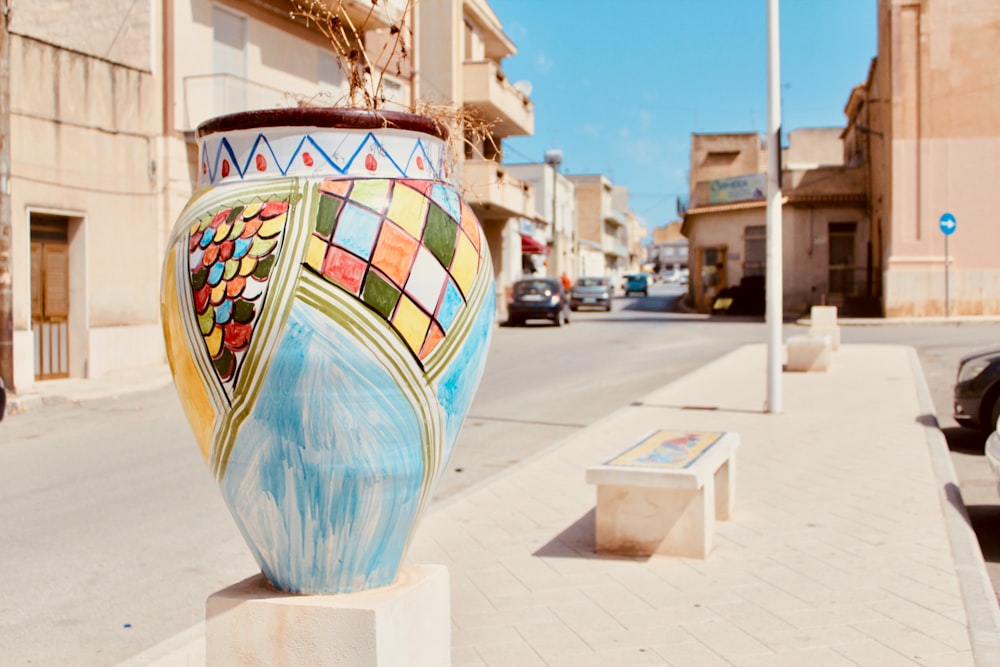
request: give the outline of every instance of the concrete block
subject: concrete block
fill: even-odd
[[[836,306],[812,306],[810,313],[810,323],[809,336],[829,336],[831,340],[831,347],[834,351],[839,350],[840,344],[840,327],[837,323],[837,315],[838,311]]]
[[[356,593],[332,595],[295,595],[274,590],[263,575],[257,575],[212,594],[207,600],[206,645],[206,663],[215,667],[254,665],[285,665],[391,667],[435,667],[451,664],[451,625],[448,569],[440,565],[412,565],[401,567],[396,581],[389,586]]]
[[[786,343],[786,370],[792,372],[824,372],[829,369],[832,353],[832,343],[829,336],[798,335],[790,337]]]
[[[736,432],[727,432],[691,462],[684,460],[681,467],[655,463],[636,464],[629,452],[643,443],[630,448],[607,463],[587,468],[586,482],[597,485],[597,500],[595,533],[597,553],[629,556],[670,555],[705,559],[712,549],[715,521],[731,519],[735,503],[735,450],[740,441]]]
[[[837,322],[838,310],[836,306],[812,306],[810,310],[810,318],[811,324],[823,327],[836,326]]]

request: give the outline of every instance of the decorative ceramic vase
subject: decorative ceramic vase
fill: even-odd
[[[199,185],[170,235],[163,271],[161,305],[166,348],[178,393],[202,453],[220,485],[223,497],[264,574],[281,591],[321,594],[355,591],[392,584],[418,518],[450,456],[484,366],[495,317],[495,295],[490,256],[480,223],[446,178],[444,133],[426,118],[404,113],[319,109],[282,109],[228,115],[199,126]]]

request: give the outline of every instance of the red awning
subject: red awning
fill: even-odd
[[[521,234],[521,250],[522,254],[549,254],[549,248],[528,235]]]

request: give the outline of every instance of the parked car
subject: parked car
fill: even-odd
[[[997,481],[997,489],[1000,494],[1000,435],[994,430],[989,436],[986,442],[985,449],[985,458],[993,473]]]
[[[644,273],[626,274],[624,282],[624,286],[625,295],[627,296],[633,293],[640,293],[647,297],[648,293],[648,276]]]
[[[550,319],[557,326],[570,322],[569,301],[559,278],[530,278],[516,281],[512,287],[512,297],[508,304],[508,324],[519,325],[530,319]]]
[[[994,431],[1000,414],[1000,349],[992,349],[966,356],[960,359],[954,391],[954,418],[960,425],[972,428],[978,428],[987,433]]]
[[[580,277],[573,286],[570,292],[570,309],[575,311],[583,307],[601,308],[609,312],[612,307],[612,291],[610,281],[607,277]]]
[[[687,284],[689,277],[689,270],[686,268],[680,268],[672,271],[668,273],[664,274],[664,282],[672,284]]]

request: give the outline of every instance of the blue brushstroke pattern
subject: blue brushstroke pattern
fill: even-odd
[[[394,378],[334,322],[299,301],[293,307],[252,412],[240,428],[221,487],[232,514],[266,576],[276,587],[290,592],[321,594],[356,591],[390,584],[396,573],[414,520],[424,464],[418,415]]]
[[[431,198],[456,221],[461,220],[461,206],[459,197],[457,192],[449,186],[441,184],[435,184],[431,190]]]
[[[464,304],[461,294],[452,279],[448,279],[446,283],[445,290],[437,315],[438,320],[444,330],[448,331],[459,311]]]
[[[495,321],[496,299],[494,290],[490,289],[480,308],[479,312],[467,338],[449,367],[439,379],[438,392],[438,401],[444,412],[444,438],[442,459],[442,467],[447,465],[456,444],[458,435],[481,378],[485,365],[489,343],[491,339]]]

